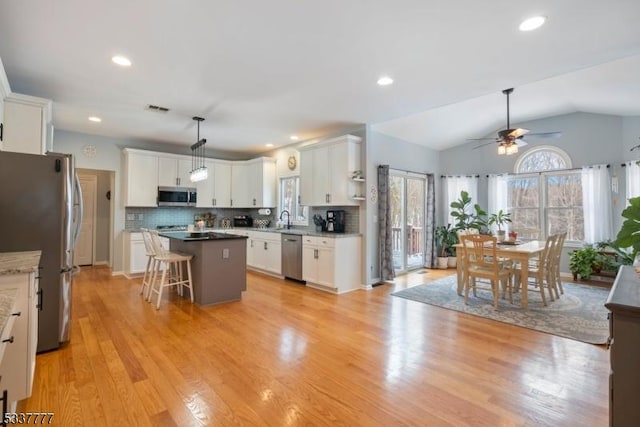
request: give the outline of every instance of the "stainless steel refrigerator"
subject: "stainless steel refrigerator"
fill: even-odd
[[[42,250],[40,263],[38,300],[39,308],[37,352],[41,352],[55,349],[70,339],[72,276],[80,269],[73,266],[73,250],[77,241],[82,220],[82,195],[71,155],[53,153],[45,155],[0,152],[0,252]]]

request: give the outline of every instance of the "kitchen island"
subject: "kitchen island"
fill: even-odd
[[[242,293],[246,288],[246,245],[247,237],[237,235],[212,232],[167,232],[159,234],[170,239],[170,250],[193,255],[191,263],[194,295],[194,301],[201,305],[207,305],[240,300]]]

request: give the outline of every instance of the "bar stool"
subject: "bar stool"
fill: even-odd
[[[154,278],[154,274],[156,266],[155,252],[153,246],[150,235],[149,230],[145,228],[142,228],[141,231],[144,243],[147,260],[146,268],[143,276],[141,289],[140,294],[144,296],[144,299],[149,299],[152,286],[152,279]]]
[[[159,309],[164,287],[176,286],[179,295],[183,295],[183,288],[189,289],[191,302],[194,303],[194,296],[192,282],[191,261],[194,255],[168,251],[163,248],[157,230],[149,230],[155,256],[156,264],[153,276],[148,300],[151,301],[154,293],[158,294],[156,309]],[[184,278],[182,264],[185,261],[187,265],[187,279]],[[161,268],[163,268],[161,279],[157,282],[157,277]]]

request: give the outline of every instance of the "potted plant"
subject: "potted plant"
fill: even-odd
[[[457,265],[456,248],[453,246],[459,242],[457,234],[457,230],[449,227],[448,232],[447,243],[448,265],[449,268],[456,268]]]
[[[636,259],[640,250],[640,197],[629,198],[629,206],[624,209],[622,213],[622,217],[626,218],[614,242],[615,246],[621,248],[630,248],[631,255],[634,259],[633,264],[636,265],[637,261]]]
[[[569,268],[575,280],[579,277],[584,280],[589,279],[593,272],[601,266],[600,262],[601,262],[598,251],[591,247],[585,247],[571,252],[570,251]]]
[[[512,222],[510,213],[506,213],[501,209],[496,213],[494,213],[489,216],[487,223],[489,226],[496,225],[497,229],[496,234],[498,241],[504,241],[505,237],[505,231],[502,227],[508,223]]]
[[[447,226],[437,226],[435,229],[435,234],[437,249],[437,264],[438,268],[442,269],[446,269],[448,266],[448,259],[449,255],[448,248],[448,243],[450,239],[449,235],[452,230],[450,224],[447,224]]]
[[[486,213],[478,204],[472,204],[472,200],[467,191],[462,191],[459,199],[451,203],[450,206],[452,208],[451,215],[455,220],[454,229],[459,230],[477,229],[478,231],[482,231],[487,226]]]

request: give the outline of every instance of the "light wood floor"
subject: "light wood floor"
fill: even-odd
[[[224,425],[465,426],[542,426],[605,426],[608,421],[608,393],[609,355],[603,347],[586,344],[390,296],[391,291],[450,274],[431,270],[428,274],[410,274],[393,284],[337,296],[258,274],[249,274],[248,288],[240,302],[202,308],[166,294],[159,312],[139,296],[139,281],[111,277],[109,268],[85,268],[74,282],[72,342],[60,350],[38,355],[33,397],[19,404],[19,411],[55,412],[54,424],[67,426],[194,425]]]

